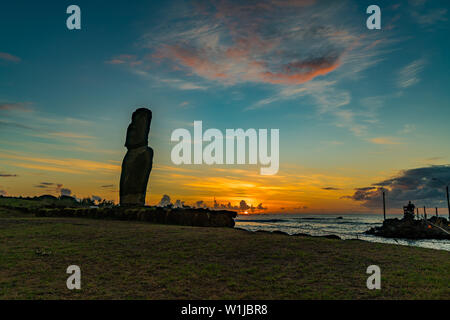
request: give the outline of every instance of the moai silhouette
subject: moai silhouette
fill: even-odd
[[[148,146],[148,135],[150,130],[150,126],[152,118],[152,113],[149,109],[143,108],[138,108],[132,115],[132,120],[127,130],[127,133],[125,146],[128,150],[123,160],[120,181],[120,206],[144,206],[145,202],[146,192],[149,176],[152,169],[153,155],[153,149]]]

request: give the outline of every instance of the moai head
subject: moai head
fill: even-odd
[[[152,113],[149,109],[143,108],[138,108],[132,115],[132,121],[127,130],[127,133],[125,146],[129,149],[133,149],[148,145],[148,136],[150,128],[152,117]]]

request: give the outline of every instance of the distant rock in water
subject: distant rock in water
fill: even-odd
[[[408,218],[401,219],[386,219],[381,227],[375,227],[365,232],[367,234],[390,238],[401,238],[418,240],[419,239],[450,239],[448,221],[442,217],[433,217],[427,220],[416,220]]]
[[[120,182],[120,206],[145,206],[146,190],[150,173],[152,169],[153,157],[153,149],[148,146],[148,138],[152,117],[152,112],[148,109],[144,108],[140,108],[133,113],[131,123],[128,128],[127,132],[125,145],[128,150],[123,160]]]

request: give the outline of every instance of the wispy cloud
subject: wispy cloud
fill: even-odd
[[[105,189],[115,189],[116,187],[117,186],[113,184],[110,184],[106,185],[101,185],[100,188]]]
[[[408,3],[413,6],[421,6],[425,4],[427,0],[408,0]]]
[[[0,111],[14,111],[31,112],[32,110],[30,106],[32,104],[28,103],[16,103],[0,102]]]
[[[93,139],[93,137],[84,133],[88,127],[94,127],[95,121],[77,118],[70,116],[57,116],[53,114],[44,113],[33,107],[31,102],[0,102],[0,115],[1,113],[0,127],[19,129],[26,129],[34,132],[33,135],[36,136],[48,138],[52,138]],[[73,133],[64,131],[68,128],[75,128],[80,131],[83,130],[83,133]]]
[[[48,192],[56,194],[59,196],[70,196],[72,195],[72,191],[66,187],[65,186],[64,188],[62,183],[41,182],[40,184],[34,185],[34,188],[45,189],[46,192]]]
[[[369,107],[354,109],[350,104],[352,100],[352,91],[340,87],[341,80],[354,80],[360,78],[362,72],[384,60],[383,56],[394,41],[390,33],[362,33],[348,14],[348,3],[340,2],[329,2],[303,1],[301,7],[297,1],[261,1],[249,4],[230,1],[222,1],[214,4],[180,10],[179,15],[173,14],[174,18],[170,29],[153,30],[142,38],[140,44],[151,52],[154,61],[184,78],[205,82],[210,86],[219,85],[229,86],[247,83],[260,84],[266,87],[267,96],[248,105],[244,110],[248,111],[275,106],[279,102],[309,98],[317,109],[318,116],[329,115],[333,116],[335,125],[349,130],[359,136],[365,134],[370,123],[377,122],[374,113],[369,114]],[[168,84],[174,85],[177,81],[167,81]]]
[[[424,67],[426,63],[427,62],[423,59],[418,59],[405,66],[405,67],[400,70],[397,83],[398,87],[403,88],[407,88],[417,84],[421,81],[420,80],[419,76]]]
[[[0,120],[0,127],[9,127],[19,129],[36,130],[36,128],[26,125],[17,122]]]
[[[378,62],[374,57],[385,44],[390,41],[378,39],[375,33],[362,35],[348,14],[348,4],[305,0],[288,0],[284,1],[262,0],[250,3],[229,0],[204,3],[195,2],[179,8],[175,12],[168,10],[164,16],[167,21],[156,26],[139,40],[138,45],[144,51],[139,55],[145,58],[138,59],[135,54],[122,54],[111,59],[108,63],[126,65],[136,70],[146,70],[150,65],[157,70],[168,70],[192,78],[201,79],[227,85],[249,82],[264,83],[276,85],[300,85],[334,73],[345,65],[348,73],[354,74]],[[187,85],[179,89],[188,89],[192,87]]]
[[[363,124],[357,120],[357,113],[349,109],[341,109],[334,112],[336,119],[335,123],[337,127],[346,128],[356,136],[362,136],[366,134],[368,129],[366,124]]]
[[[413,124],[405,124],[400,132],[402,134],[409,134],[415,131],[416,130],[416,126]]]
[[[393,137],[376,137],[369,140],[371,142],[374,144],[383,145],[397,145],[401,143],[395,138]]]
[[[397,40],[392,32],[366,32],[361,30],[361,26],[355,23],[351,3],[341,1],[311,1],[301,0],[283,1],[263,0],[251,3],[229,0],[221,1],[188,3],[175,11],[170,7],[164,15],[164,23],[159,23],[140,38],[136,46],[142,63],[129,68],[146,73],[149,67],[161,76],[152,78],[159,85],[169,85],[180,90],[202,90],[220,86],[225,87],[249,84],[264,87],[267,96],[247,105],[244,110],[248,111],[275,106],[280,101],[310,99],[305,103],[315,105],[318,117],[331,115],[334,126],[345,128],[358,136],[366,134],[369,126],[377,121],[373,108],[352,104],[352,91],[341,87],[342,81],[354,81],[363,77],[363,72],[381,62]],[[115,64],[125,64],[129,60],[134,61],[136,55],[128,55],[117,60]]]
[[[16,177],[19,175],[15,174],[4,174],[0,173],[0,177]]]
[[[180,90],[204,90],[208,89],[208,86],[192,82],[179,79],[160,79],[159,81],[166,84],[171,86]]]
[[[416,22],[425,27],[427,27],[435,25],[441,22],[444,22],[448,20],[447,15],[448,10],[445,8],[438,8],[423,12],[421,10],[420,12],[416,11],[412,12],[412,16],[416,21]]]
[[[98,122],[90,120],[71,117],[64,116],[62,117],[56,117],[53,115],[39,115],[36,120],[41,123],[44,124],[48,124],[52,125],[59,124],[63,126],[69,126],[84,127],[93,126]]]
[[[0,60],[17,63],[21,61],[21,58],[20,58],[9,53],[4,52],[0,52]]]
[[[132,67],[134,67],[142,64],[143,62],[144,61],[137,59],[139,58],[135,55],[127,54],[123,54],[115,57],[107,61],[106,62],[106,63],[114,65],[126,65]]]
[[[251,4],[229,1],[215,2],[200,9],[194,5],[190,11],[191,19],[171,23],[171,31],[160,38],[153,33],[146,35],[143,41],[146,47],[158,47],[152,56],[162,62],[170,62],[178,69],[205,79],[227,84],[242,82],[257,82],[288,85],[305,83],[317,77],[326,75],[339,68],[345,49],[334,41],[332,29],[318,22],[319,17],[310,9],[316,1],[269,1],[264,0]],[[316,43],[315,52],[309,50],[307,45],[313,38]],[[297,50],[301,46],[303,51]]]
[[[48,135],[50,136],[66,138],[73,139],[94,139],[94,137],[84,134],[75,133],[67,132],[55,132],[53,133],[49,133]]]
[[[52,158],[35,156],[25,153],[13,152],[6,150],[1,150],[0,161],[11,166],[32,169],[40,171],[62,172],[76,174],[91,174],[94,172],[97,174],[115,174],[120,171],[120,165],[108,163],[109,162],[101,162],[81,159],[67,158]]]
[[[433,30],[437,27],[444,22],[448,20],[447,16],[448,10],[447,8],[442,8],[436,7],[428,8],[424,5],[428,2],[431,5],[436,5],[434,4],[440,5],[440,1],[415,0],[409,0],[410,7],[409,10],[410,15],[415,22],[420,26],[429,30]]]
[[[337,81],[315,80],[299,86],[287,86],[279,87],[277,93],[267,98],[262,99],[254,104],[246,108],[245,110],[253,110],[261,108],[280,101],[299,99],[299,98],[307,96],[312,97],[318,109],[319,114],[321,114],[335,110],[350,103],[351,97],[348,91],[336,89]]]

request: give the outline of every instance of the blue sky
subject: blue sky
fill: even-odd
[[[353,194],[354,190],[401,174],[401,170],[449,163],[450,157],[448,146],[450,110],[449,83],[448,3],[444,1],[400,1],[396,6],[390,1],[375,1],[382,11],[382,30],[366,29],[366,9],[373,1],[268,0],[264,1],[126,1],[77,1],[82,13],[82,30],[71,31],[66,28],[66,8],[73,2],[29,1],[3,2],[0,14],[0,142],[0,173],[17,176],[0,180],[0,190],[8,194],[39,194],[42,190],[34,187],[44,180],[67,187],[77,196],[98,195],[117,200],[117,171],[125,151],[124,137],[131,113],[136,107],[147,106],[154,112],[149,144],[155,149],[156,168],[152,173],[148,203],[154,203],[165,193],[188,201],[209,200],[217,194],[223,194],[223,201],[235,202],[242,198],[255,204],[263,202],[274,208],[287,208],[292,211],[307,207],[311,211],[326,211],[337,206],[342,210],[362,210],[361,202],[341,197]],[[194,120],[201,120],[207,128],[280,128],[280,174],[269,181],[252,176],[260,170],[250,167],[176,167],[180,174],[175,176],[170,159],[170,133],[177,128],[190,128]],[[211,190],[211,185],[245,180],[251,185]],[[194,179],[204,179],[205,174],[212,184],[189,183]]]

